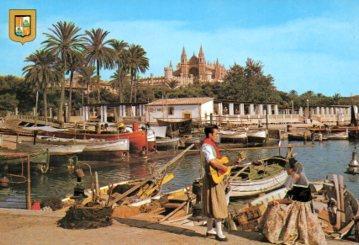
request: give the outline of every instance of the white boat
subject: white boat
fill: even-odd
[[[156,147],[159,148],[166,148],[171,147],[175,148],[178,147],[180,139],[181,138],[176,137],[174,138],[167,138],[157,139],[156,142]]]
[[[100,140],[94,139],[71,139],[55,137],[43,136],[37,136],[37,142],[39,142],[43,144],[47,144],[59,146],[68,146],[81,145],[85,145],[84,152],[104,152],[125,151],[129,151],[130,146],[129,139],[122,138],[117,140],[109,141]]]
[[[284,167],[287,161],[285,158],[279,157],[273,157],[266,159],[260,160],[261,165],[257,167],[252,165],[247,168],[248,171],[240,174],[239,176],[235,177],[236,171],[232,171],[230,181],[231,189],[232,189],[231,196],[234,197],[245,197],[258,195],[262,193],[268,192],[281,187],[285,184],[288,176],[286,171]],[[272,172],[269,176],[267,175],[262,178],[250,179],[250,171],[260,171],[265,172],[267,167],[267,171],[272,168],[271,172]]]
[[[267,137],[267,131],[265,130],[260,130],[256,131],[251,131],[247,132],[247,136],[249,144],[250,143],[264,143]]]
[[[343,131],[345,132],[341,132],[329,133],[324,136],[329,140],[347,140],[349,138],[349,134],[348,131]]]
[[[240,197],[253,196],[273,190],[279,188],[284,185],[286,181],[288,176],[285,170],[284,170],[279,173],[273,176],[256,181],[251,180],[245,181],[231,181],[230,184],[232,188],[232,192],[231,196],[236,197]]]
[[[220,138],[220,142],[223,143],[246,143],[247,141],[247,132],[239,131],[222,130],[219,132]]]
[[[99,142],[95,142],[92,144],[86,144],[85,149],[84,147],[84,152],[112,152],[125,151],[129,151],[130,147],[129,139],[120,139],[115,141]]]
[[[155,137],[160,138],[164,138],[166,137],[167,127],[168,126],[151,126],[150,128],[153,132],[155,136]]]
[[[83,152],[85,145],[81,144],[65,145],[61,145],[41,144],[35,144],[35,145],[31,142],[26,142],[22,143],[18,143],[17,145],[17,149],[22,150],[29,151],[48,150],[50,155],[57,155],[55,156],[62,155],[66,155],[75,154]]]

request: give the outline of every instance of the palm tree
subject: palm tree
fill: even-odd
[[[145,50],[139,45],[135,45],[133,44],[129,46],[127,63],[130,73],[131,83],[130,102],[132,104],[135,87],[135,80],[137,77],[138,72],[144,73],[149,67],[149,63]],[[135,94],[135,103],[136,101],[136,92]]]
[[[43,33],[47,38],[43,43],[48,50],[57,57],[58,57],[61,63],[62,67],[61,66],[63,76],[61,82],[61,90],[60,103],[58,113],[59,116],[58,119],[61,124],[63,121],[63,108],[65,100],[65,74],[68,69],[68,65],[74,57],[75,53],[83,51],[83,44],[82,35],[78,33],[81,29],[71,22],[61,21],[51,26],[54,27],[49,29],[50,33]]]
[[[79,72],[80,76],[81,76],[79,80],[79,84],[84,85],[86,85],[87,97],[87,104],[91,103],[90,102],[90,100],[89,93],[90,95],[89,87],[92,82],[93,76],[95,71],[95,67],[91,66],[84,65],[80,67]]]
[[[90,31],[86,30],[85,43],[85,58],[88,63],[96,67],[96,72],[98,81],[97,82],[98,86],[100,84],[100,69],[104,68],[108,69],[113,67],[113,50],[109,47],[110,41],[106,40],[106,36],[110,33],[100,28],[97,29],[91,29]],[[100,88],[98,87],[98,102],[100,102]]]
[[[175,89],[179,86],[179,82],[176,80],[174,79],[170,79],[172,80],[166,81],[166,85],[171,89]]]
[[[74,52],[71,58],[68,62],[68,73],[70,73],[70,78],[69,76],[70,82],[69,95],[69,99],[68,106],[69,104],[68,111],[68,115],[65,116],[69,119],[72,113],[72,94],[73,80],[74,72],[79,70],[82,65],[84,61],[84,59],[82,53],[78,52]]]
[[[30,63],[23,68],[23,73],[25,76],[25,80],[30,83],[38,90],[42,90],[43,94],[44,108],[45,123],[47,123],[47,96],[48,90],[50,86],[56,84],[61,78],[61,71],[58,70],[56,57],[52,55],[49,51],[43,50],[37,50],[36,52],[28,56],[24,61]]]
[[[128,44],[125,42],[121,40],[111,39],[110,41],[110,45],[111,45],[114,51],[114,62],[117,66],[117,70],[112,78],[116,78],[113,81],[113,86],[117,89],[119,96],[120,103],[124,102],[123,101],[123,81],[125,78],[128,72],[127,62],[127,58],[128,52],[127,53]]]

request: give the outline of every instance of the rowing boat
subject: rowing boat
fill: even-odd
[[[271,191],[275,189],[279,188],[284,185],[288,176],[284,168],[288,160],[284,158],[279,156],[260,160],[258,165],[251,164],[247,169],[237,176],[236,177],[236,173],[244,167],[236,167],[232,168],[232,173],[230,179],[230,186],[232,187],[231,196],[234,197],[243,197],[259,195],[259,194]]]

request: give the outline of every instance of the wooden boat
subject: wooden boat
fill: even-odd
[[[324,133],[312,133],[311,138],[313,141],[325,141],[329,139],[324,135],[322,134]]]
[[[43,143],[41,144],[62,145],[86,145],[82,152],[128,152],[130,147],[128,139],[120,139],[112,141],[108,141],[91,139],[75,139],[61,138],[45,136],[38,136],[36,140],[36,142]]]
[[[81,139],[94,139],[108,141],[115,141],[121,139],[128,139],[130,144],[130,151],[134,152],[138,152],[142,151],[148,147],[147,142],[147,133],[144,131],[137,131],[133,132],[125,133],[104,132],[100,134],[97,134],[93,132],[75,131],[70,131],[66,132],[47,132],[42,135],[53,136],[60,138]]]
[[[74,144],[76,145],[61,145],[39,144],[35,144],[35,145],[31,142],[21,142],[17,143],[17,148],[18,150],[30,152],[35,151],[44,150],[48,150],[49,154],[53,156],[69,155],[74,154],[82,153],[86,146],[82,144],[83,145]]]
[[[156,144],[156,137],[155,133],[152,129],[152,126],[151,128],[147,130],[147,136],[148,148],[150,151],[155,150]]]
[[[308,130],[308,132],[289,132],[288,135],[288,140],[291,141],[310,141],[311,139],[311,134]]]
[[[344,131],[346,132],[330,132],[326,134],[325,133],[325,137],[329,140],[347,140],[349,137],[348,131]]]
[[[180,139],[180,138],[175,137],[177,138],[167,138],[157,139],[156,142],[156,148],[159,149],[166,149],[171,148],[176,149],[178,147]]]
[[[222,130],[219,132],[220,138],[220,143],[246,143],[247,141],[247,132],[234,131],[226,130]]]
[[[286,170],[284,169],[287,159],[280,157],[272,157],[258,161],[259,165],[250,164],[245,171],[242,171],[238,176],[237,172],[241,170],[244,167],[236,167],[232,168],[232,173],[230,179],[230,185],[232,188],[231,197],[243,197],[259,195],[259,194],[271,191],[280,187],[283,186],[288,176]]]
[[[185,147],[190,146],[188,145],[194,144],[194,147],[197,149],[199,149],[201,146],[202,139],[203,137],[189,135],[185,135],[182,139],[184,141]]]
[[[158,177],[152,176],[146,179],[129,180],[101,187],[94,187],[93,190],[89,189],[85,190],[86,197],[76,195],[62,199],[62,203],[67,207],[76,203],[84,206],[89,202],[95,200],[99,202],[106,203],[106,206],[124,205],[133,206],[140,206],[150,202],[153,197],[160,194],[162,186],[172,180],[175,176],[171,173],[165,174],[169,166],[175,163],[185,155],[194,145],[190,146],[169,161],[158,170]],[[93,183],[93,185],[98,185],[98,183]]]
[[[120,140],[103,142],[98,142],[91,144],[86,144],[85,148],[84,148],[83,152],[128,152],[130,148],[129,140],[127,139],[118,139]]]
[[[23,164],[27,162],[27,160],[28,156],[32,167],[36,167],[34,168],[42,173],[46,173],[49,169],[50,155],[48,151],[44,150],[36,152],[32,152],[30,153],[11,150],[5,149],[1,149],[0,154],[0,165],[1,165],[5,166],[12,165],[16,168],[21,168],[22,171],[23,169]],[[17,166],[20,165],[21,163],[21,166]]]
[[[265,143],[267,136],[267,131],[265,130],[260,130],[256,131],[251,131],[247,132],[248,143],[261,143],[261,144]]]
[[[128,180],[105,186],[99,187],[97,194],[96,190],[86,189],[84,193],[86,197],[80,201],[84,204],[87,203],[96,198],[93,194],[95,193],[98,199],[104,202],[108,202],[109,203],[117,197],[127,192],[130,192],[126,195],[126,205],[137,207],[150,202],[151,202],[151,199],[161,192],[159,186],[166,184],[174,178],[174,174],[168,174],[162,179],[150,179],[146,180],[144,179]],[[79,197],[72,196],[62,199],[63,206],[66,207],[73,205]],[[121,204],[125,201],[121,199]],[[133,188],[138,186],[138,188]]]
[[[159,126],[167,126],[167,135],[170,136],[174,136],[173,133],[177,132],[180,134],[182,134],[191,133],[192,125],[192,119],[157,119],[157,122]]]
[[[7,164],[9,165],[14,164],[18,164],[24,162],[26,162],[27,158],[28,155],[31,163],[48,163],[49,159],[49,152],[45,150],[31,153],[21,152],[20,151],[6,150],[2,149],[0,152],[0,164]]]
[[[152,126],[151,125],[150,130],[152,130],[155,136],[155,137],[162,138],[166,137],[167,130],[167,126]]]

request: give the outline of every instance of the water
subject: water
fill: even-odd
[[[312,180],[323,179],[329,174],[335,173],[344,175],[344,180],[347,187],[359,198],[359,175],[355,176],[345,174],[344,172],[351,158],[352,152],[359,144],[359,142],[341,141],[328,141],[326,142],[315,142],[314,145],[308,144],[308,147],[296,147],[294,151],[296,153],[295,157],[305,165],[305,172],[308,178]],[[96,161],[92,166],[92,171],[97,171],[99,175],[100,185],[104,185],[134,178],[144,178],[172,157],[167,153],[167,157],[160,160],[153,160],[145,161],[140,157],[133,157],[130,162],[127,162],[116,159],[111,159],[103,156],[104,161]],[[32,198],[41,200],[47,197],[57,197],[62,198],[71,194],[76,181],[74,174],[68,171],[65,163],[61,164],[52,165],[48,173],[42,174],[32,171]],[[163,188],[164,192],[184,187],[192,184],[193,180],[200,176],[199,156],[197,152],[186,156],[183,160],[173,171],[175,178]],[[22,184],[18,184],[6,189],[0,189],[0,207],[25,208],[25,191],[26,185]],[[250,159],[257,159],[271,156],[278,155],[278,149],[263,149],[254,151],[248,151],[246,156]],[[89,187],[90,180],[88,168],[84,168],[86,176],[84,180],[85,186]],[[235,159],[239,152],[227,152],[231,159]],[[303,145],[303,143],[295,142],[296,145]],[[282,155],[286,151],[282,148]]]

